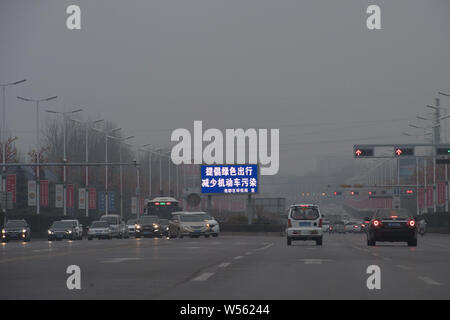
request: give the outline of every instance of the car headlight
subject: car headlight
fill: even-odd
[[[156,225],[154,222],[153,226],[154,228],[158,228],[159,227],[157,223]]]
[[[70,234],[73,232],[70,230],[68,230],[67,233]]]
[[[22,229],[22,233],[26,233],[27,230],[24,228]]]
[[[2,234],[5,234],[6,233],[5,229],[2,229]]]
[[[136,224],[135,227],[136,229],[140,229],[142,227],[140,225]]]
[[[48,230],[48,234],[52,234],[54,233],[50,230]]]
[[[206,226],[208,229],[210,226],[210,224],[207,223]]]

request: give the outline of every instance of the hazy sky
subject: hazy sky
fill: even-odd
[[[58,95],[59,99],[47,105],[56,108],[84,107],[92,117],[100,116],[116,122],[128,134],[136,134],[136,144],[169,145],[171,131],[176,128],[193,129],[193,120],[203,120],[204,128],[280,128],[280,173],[302,174],[315,167],[317,158],[332,155],[352,157],[353,143],[413,142],[400,132],[408,130],[408,122],[418,114],[426,112],[425,104],[433,104],[437,90],[450,91],[450,0],[397,0],[393,1],[329,0],[103,0],[88,1],[0,0],[0,84],[25,78],[29,82],[7,90],[7,116],[9,129],[20,138],[20,146],[27,147],[35,141],[35,114],[32,106],[14,98],[18,95],[37,98]],[[81,7],[82,31],[71,31],[66,28],[66,6],[76,4]],[[381,7],[382,30],[372,31],[366,28],[366,7],[374,3]],[[450,99],[442,99],[442,105],[450,106]],[[42,111],[42,121],[47,117]]]

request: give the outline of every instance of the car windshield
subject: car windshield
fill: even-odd
[[[384,210],[379,210],[375,215],[375,217],[380,218],[390,219],[393,218],[395,219],[400,218],[408,218],[410,215],[408,210],[406,209],[382,209]]]
[[[110,225],[114,225],[119,224],[117,217],[116,217],[110,216],[112,217],[102,217],[101,220],[103,221],[107,221]]]
[[[109,226],[109,223],[106,221],[96,221],[91,224],[91,228],[105,228]]]
[[[314,220],[318,218],[319,218],[319,213],[316,207],[295,207],[291,209],[291,218],[295,220]]]
[[[142,216],[144,217],[140,217],[139,222],[142,223],[157,223],[158,221],[158,217],[154,216]]]
[[[187,215],[180,215],[180,221],[187,222],[197,222],[204,221],[205,219],[203,215],[191,215],[185,214]]]
[[[52,228],[69,228],[73,226],[73,222],[67,221],[55,221],[54,223],[53,221]]]
[[[24,227],[28,226],[26,225],[28,224],[24,221],[8,221],[6,224],[6,228]]]

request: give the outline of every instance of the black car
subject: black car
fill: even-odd
[[[76,230],[75,231],[76,226],[70,221],[55,221],[51,226],[48,231],[48,241],[60,240],[65,239],[75,240],[77,239]]]
[[[366,218],[370,221],[366,228],[367,238],[367,246],[374,246],[377,241],[384,242],[407,242],[409,246],[417,246],[417,231],[416,222],[407,209],[378,209],[371,219]]]
[[[162,225],[161,227],[159,217],[155,216],[141,216],[136,223],[135,236],[136,238],[145,237],[157,237],[161,238],[163,235]]]
[[[9,220],[6,224],[4,228],[2,230],[2,242],[7,242],[14,239],[17,240],[22,240],[26,242],[29,242],[31,238],[31,234],[30,229],[26,221],[24,220]]]

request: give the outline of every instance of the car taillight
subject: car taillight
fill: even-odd
[[[411,220],[413,219],[409,220],[408,224],[409,226],[410,227],[414,227],[415,225],[415,220]]]
[[[382,223],[378,220],[374,220],[373,222],[373,226],[376,227],[380,226],[381,224]]]
[[[291,220],[289,218],[288,220],[288,228],[291,228],[292,226]]]
[[[322,227],[322,219],[320,219],[319,222],[319,227]]]

